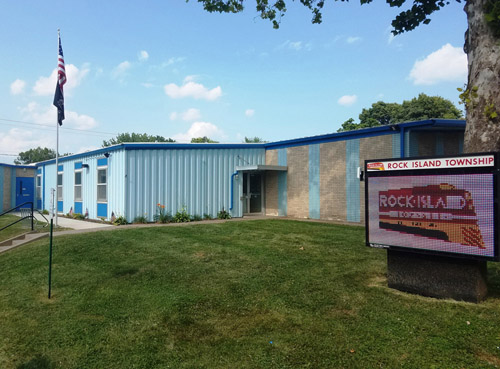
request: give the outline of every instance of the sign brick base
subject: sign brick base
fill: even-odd
[[[448,298],[478,303],[486,297],[487,291],[487,261],[478,261],[447,257],[426,255],[392,250],[387,250],[387,271],[388,287],[425,296],[440,298]]]

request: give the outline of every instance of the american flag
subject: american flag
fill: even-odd
[[[63,87],[66,82],[66,78],[65,67],[63,52],[62,48],[60,34],[59,36],[59,41],[58,64],[58,80],[56,85],[56,89],[54,98],[53,105],[57,107],[58,111],[58,121],[59,125],[62,125],[62,121],[65,119],[64,112],[64,102]]]

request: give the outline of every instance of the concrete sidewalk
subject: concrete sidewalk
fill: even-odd
[[[113,227],[113,225],[104,223],[95,222],[87,221],[72,219],[64,217],[58,216],[58,226],[64,228],[68,228],[76,230],[93,229],[106,228]],[[40,214],[35,213],[35,219],[45,223],[45,220]],[[45,218],[50,222],[50,215],[45,215]],[[55,217],[54,219],[54,227],[55,225]]]

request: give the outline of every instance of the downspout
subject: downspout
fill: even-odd
[[[231,192],[230,209],[228,210],[232,211],[233,207],[233,203],[234,185],[234,177],[238,174],[238,170],[231,175]]]

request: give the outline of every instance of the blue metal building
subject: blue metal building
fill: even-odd
[[[138,216],[144,216],[152,222],[158,204],[165,205],[165,210],[173,214],[185,206],[188,214],[203,216],[207,214],[214,218],[221,209],[228,210],[234,218],[254,214],[335,220],[359,223],[364,221],[364,183],[359,181],[359,169],[366,159],[454,154],[462,152],[465,122],[458,120],[430,120],[392,125],[262,144],[189,144],[167,143],[127,143],[60,158],[57,170],[54,160],[39,163],[30,175],[34,180],[37,208],[50,209],[51,189],[56,189],[57,209],[61,214],[71,212],[85,214],[91,219],[109,219],[113,216],[124,216],[129,222]],[[2,174],[0,169],[0,188],[4,193],[12,190],[13,179]],[[22,174],[23,167],[14,167],[17,174]]]

